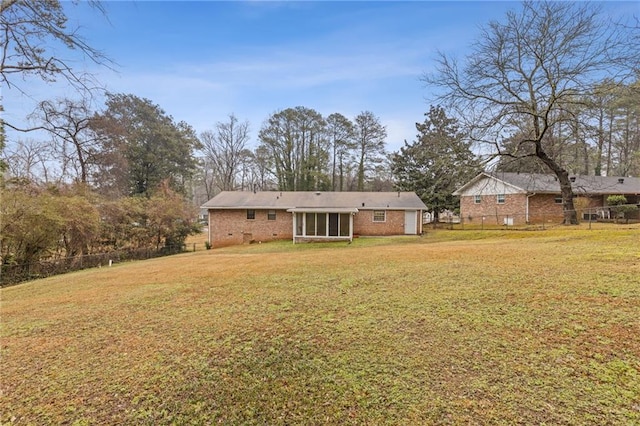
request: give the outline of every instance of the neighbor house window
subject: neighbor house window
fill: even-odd
[[[247,219],[251,219],[251,220],[255,219],[255,210],[251,209],[248,209],[246,215]]]
[[[498,194],[497,197],[497,203],[500,204],[504,204],[505,202],[505,194]]]
[[[474,203],[477,204],[481,204],[482,198],[482,196],[480,195],[475,195],[474,198]]]
[[[268,210],[267,217],[268,220],[276,220],[276,211],[274,210]]]
[[[375,210],[377,211],[373,211],[373,222],[385,222],[386,220],[386,211],[382,210]]]
[[[561,196],[559,197],[555,197],[554,202],[555,200],[555,204],[562,204],[563,201]]]

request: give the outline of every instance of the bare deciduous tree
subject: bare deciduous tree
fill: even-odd
[[[560,123],[571,121],[585,96],[597,90],[596,83],[606,78],[622,83],[632,77],[640,58],[640,40],[638,26],[626,26],[603,19],[600,6],[590,3],[527,1],[522,4],[521,10],[508,12],[504,22],[491,22],[484,28],[462,66],[444,53],[440,53],[436,72],[424,75],[424,81],[429,85],[443,90],[435,101],[451,108],[467,123],[475,140],[489,146],[493,155],[513,157],[534,156],[557,176],[563,198],[564,224],[578,223],[573,203],[573,191],[567,169],[545,149],[544,141]],[[513,149],[507,152],[502,142],[515,134],[520,134],[518,142],[510,144]],[[518,128],[516,124],[526,122],[526,128]]]
[[[48,183],[50,180],[50,174],[51,168],[49,164],[52,159],[52,153],[48,144],[44,142],[31,139],[19,140],[9,148],[5,149],[3,153],[3,160],[7,165],[7,173],[9,178],[17,179],[35,183]]]
[[[91,127],[93,113],[86,99],[76,101],[69,99],[59,99],[54,101],[49,100],[41,102],[33,116],[37,117],[42,123],[42,128],[51,134],[54,142],[56,153],[64,158],[60,159],[62,164],[69,164],[77,171],[72,178],[84,184],[88,183],[91,167],[95,162],[95,158],[98,154],[100,149],[98,137]]]
[[[238,174],[240,171],[240,167],[244,159],[243,152],[249,140],[249,133],[250,129],[248,120],[240,123],[234,114],[229,114],[227,122],[217,122],[214,130],[202,132],[200,139],[204,147],[205,161],[205,167],[213,169],[206,172],[213,178],[220,191],[229,191],[236,190],[238,185]]]
[[[329,185],[327,179],[328,157],[325,130],[326,124],[322,115],[313,109],[299,106],[294,108],[289,108],[272,114],[264,123],[259,133],[260,147],[263,153],[269,157],[269,163],[273,167],[272,172],[278,182],[278,189],[286,191],[306,191],[323,189]]]
[[[385,142],[387,135],[385,126],[381,124],[379,118],[369,111],[365,111],[358,115],[354,120],[355,142],[358,160],[357,185],[357,191],[364,191],[366,172],[373,169],[385,160]]]
[[[344,172],[345,166],[344,162],[349,158],[351,152],[355,147],[353,123],[347,118],[339,113],[333,113],[327,117],[327,134],[331,148],[331,165],[332,169],[331,180],[331,186],[333,191],[342,191],[344,187]]]

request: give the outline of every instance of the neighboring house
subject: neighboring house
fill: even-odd
[[[498,172],[492,173],[483,172],[454,192],[454,195],[460,196],[460,216],[465,223],[480,223],[488,220],[507,225],[563,221],[562,201],[559,182],[554,175]],[[575,198],[574,203],[579,215],[579,219],[587,219],[608,218],[607,197],[611,195],[624,195],[629,204],[640,204],[640,178],[629,177],[575,176],[570,176]]]
[[[284,239],[291,239],[295,242],[310,241],[345,240],[351,241],[354,236],[415,235],[422,233],[422,213],[427,208],[414,192],[289,192],[271,191],[269,192],[222,192],[204,204],[202,208],[208,210],[208,221],[209,243],[214,247],[219,247],[238,244]]]

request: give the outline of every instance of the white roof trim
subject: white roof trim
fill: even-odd
[[[295,213],[351,213],[353,214],[358,213],[359,210],[356,208],[331,208],[309,207],[296,207],[285,210],[288,212]]]

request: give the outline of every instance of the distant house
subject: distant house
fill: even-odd
[[[208,228],[210,245],[216,247],[291,238],[293,242],[313,241],[352,240],[354,236],[415,235],[422,233],[422,213],[427,208],[414,192],[270,192],[222,192],[201,206],[208,211]]]
[[[454,195],[460,196],[460,216],[465,223],[479,223],[485,221],[497,221],[501,224],[508,225],[562,221],[563,217],[562,201],[559,183],[554,175],[519,173],[491,173],[483,172],[454,192]],[[581,219],[594,219],[607,217],[609,211],[606,200],[609,195],[624,195],[630,204],[640,204],[640,178],[629,177],[574,176],[570,176],[575,197],[574,203]]]

